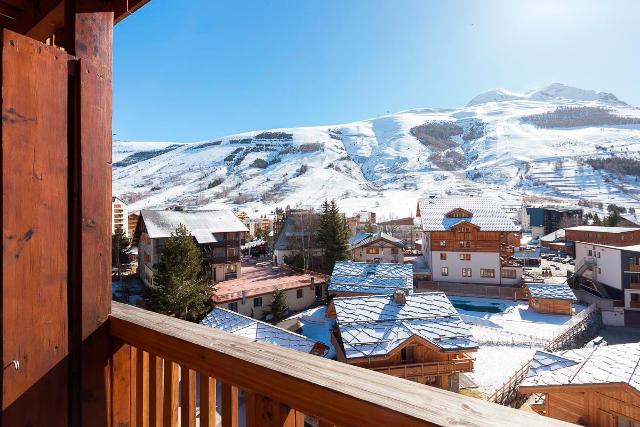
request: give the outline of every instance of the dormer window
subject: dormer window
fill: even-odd
[[[457,208],[452,210],[445,215],[448,218],[469,218],[474,217],[472,213],[464,209],[461,208]]]

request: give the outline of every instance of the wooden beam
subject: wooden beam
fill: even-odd
[[[262,344],[214,329],[113,302],[110,324],[113,336],[131,344],[177,362],[205,375],[267,397],[307,414],[321,417],[337,425],[350,426],[427,425],[528,426],[568,424],[446,391],[315,356],[272,345]]]

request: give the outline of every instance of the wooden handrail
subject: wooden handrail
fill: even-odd
[[[257,343],[245,338],[119,303],[113,301],[110,322],[112,336],[137,348],[167,359],[212,378],[231,384],[249,392],[269,397],[304,413],[319,417],[333,424],[344,426],[434,425],[439,426],[461,425],[474,426],[500,425],[504,426],[569,425],[562,422],[519,411],[346,364],[267,344]]]

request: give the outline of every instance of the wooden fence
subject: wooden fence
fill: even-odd
[[[416,292],[442,291],[448,295],[469,296],[509,299],[516,300],[525,298],[525,287],[496,286],[468,283],[436,282],[418,281],[416,284]]]
[[[545,346],[543,350],[549,352],[572,348],[577,348],[581,347],[592,338],[601,325],[601,317],[597,306],[593,304],[586,309],[579,313],[563,325],[562,329]],[[532,361],[528,361],[521,365],[511,377],[488,398],[488,401],[506,406],[519,407],[526,399],[528,395],[523,395],[518,392],[518,387],[525,377]]]

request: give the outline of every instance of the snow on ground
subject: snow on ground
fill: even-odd
[[[457,297],[449,297],[465,322],[471,325],[472,334],[479,344],[479,350],[474,354],[476,359],[474,372],[466,375],[478,384],[478,391],[488,396],[500,386],[523,364],[530,359],[536,350],[540,350],[572,320],[572,316],[541,314],[529,309],[528,304],[521,301],[472,297]],[[579,305],[573,305],[578,313],[586,307]],[[490,313],[484,310],[501,310],[500,312]]]

